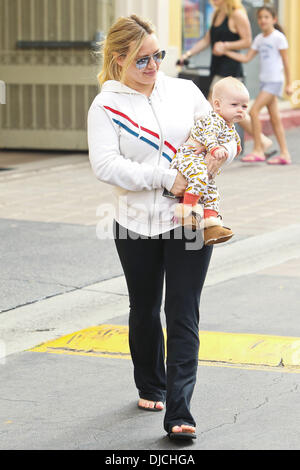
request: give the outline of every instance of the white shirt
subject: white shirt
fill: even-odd
[[[258,51],[260,58],[260,73],[259,77],[262,82],[284,82],[284,68],[282,58],[279,51],[284,49],[288,49],[288,42],[284,34],[277,30],[275,30],[269,35],[265,37],[262,33],[256,36],[251,47],[253,50]]]
[[[196,117],[200,114],[206,114],[211,110],[211,106],[193,81],[169,77],[159,72],[155,86],[150,98],[114,80],[105,82],[101,90],[92,103],[88,115],[88,132],[89,156],[92,168],[98,179],[114,186],[114,195],[111,208],[98,207],[101,221],[105,223],[106,213],[112,214],[119,223],[130,230],[148,236],[153,236],[170,230],[178,226],[173,219],[175,205],[178,201],[163,196],[163,188],[170,190],[176,178],[177,170],[170,169],[170,163],[177,150],[188,138]],[[233,140],[226,145],[231,161],[237,153],[237,143]]]

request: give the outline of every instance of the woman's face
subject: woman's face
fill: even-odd
[[[141,69],[137,68],[136,63],[137,60],[147,56],[151,56],[160,51],[159,47],[158,40],[154,33],[146,36],[135,58],[127,70],[125,77],[125,84],[129,86],[134,89],[144,87],[153,86],[156,80],[160,64],[156,62],[152,57],[146,67]],[[126,58],[125,57],[118,60],[119,65],[123,66]],[[128,52],[130,53],[134,46],[133,44]]]

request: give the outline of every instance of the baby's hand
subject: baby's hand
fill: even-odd
[[[224,147],[220,147],[213,151],[213,155],[217,160],[221,160],[228,157],[229,156],[227,151]]]

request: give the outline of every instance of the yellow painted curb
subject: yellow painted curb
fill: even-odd
[[[300,338],[263,335],[200,331],[200,343],[199,360],[229,363],[234,364],[261,365],[271,366],[300,367]],[[124,358],[130,358],[128,339],[128,327],[116,325],[100,325],[79,331],[42,344],[30,350],[40,352],[89,355]]]

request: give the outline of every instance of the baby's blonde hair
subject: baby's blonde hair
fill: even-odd
[[[128,68],[137,54],[146,36],[155,33],[155,30],[152,24],[147,20],[141,18],[133,14],[128,17],[121,17],[113,24],[109,30],[106,38],[101,45],[102,45],[103,66],[97,77],[101,86],[105,81],[110,80],[124,81],[125,74]],[[133,50],[127,58],[123,68],[117,62],[117,58],[121,56],[127,56],[129,50],[132,44],[134,44]]]
[[[212,99],[213,103],[216,99],[221,99],[228,91],[236,89],[249,96],[249,92],[245,86],[241,81],[236,78],[230,76],[222,79],[217,82],[214,86],[212,92]]]

